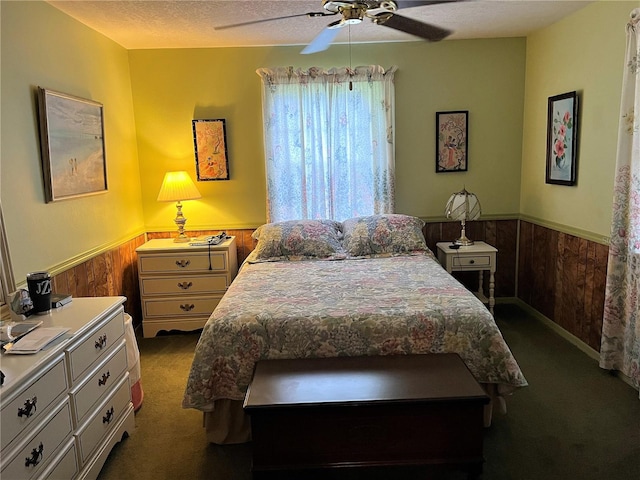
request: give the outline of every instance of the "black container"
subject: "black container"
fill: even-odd
[[[33,304],[33,313],[40,315],[44,315],[49,313],[51,309],[51,278],[49,273],[45,271],[40,272],[34,272],[27,274],[27,283],[29,294]]]

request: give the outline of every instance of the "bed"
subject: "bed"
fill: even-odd
[[[197,345],[183,400],[183,407],[204,411],[208,441],[219,444],[244,442],[250,439],[249,421],[241,408],[256,362],[261,359],[417,354],[458,353],[474,376],[492,397],[494,406],[504,411],[504,397],[528,384],[489,311],[476,297],[441,267],[425,243],[422,231],[423,222],[415,217],[394,214],[359,217],[341,222],[326,220],[302,220],[263,225],[253,234],[258,243],[206,324]],[[485,423],[490,423],[490,410],[485,417]]]

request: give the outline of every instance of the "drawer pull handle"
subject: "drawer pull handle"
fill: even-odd
[[[103,418],[103,424],[106,423],[108,424],[113,418],[114,412],[114,408],[113,406],[108,410],[107,410],[105,415]]]
[[[28,418],[36,412],[37,408],[36,406],[37,402],[37,397],[35,396],[30,399],[26,400],[23,408],[18,408],[18,417],[26,416]]]
[[[96,342],[95,340],[95,347],[98,351],[99,350],[105,347],[107,342],[107,336],[105,333],[103,336],[102,334]]]
[[[180,309],[182,309],[184,311],[188,312],[190,311],[195,307],[194,304],[182,304],[181,306],[180,304]]]
[[[98,386],[102,386],[106,385],[107,381],[110,376],[110,372],[108,370],[107,373],[103,375],[101,379],[98,379]]]
[[[31,453],[31,457],[26,457],[25,462],[25,467],[34,466],[38,464],[42,460],[44,448],[42,442],[41,442],[38,447],[33,449]]]
[[[184,268],[190,265],[190,260],[176,260],[176,265],[181,268]]]
[[[178,282],[178,287],[184,290],[187,290],[193,285],[192,282]]]
[[[475,262],[475,260],[471,259],[469,263],[472,264],[476,263]]]

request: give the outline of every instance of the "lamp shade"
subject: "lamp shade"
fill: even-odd
[[[201,194],[200,193],[186,171],[173,171],[166,173],[157,198],[157,201],[169,201],[176,202],[201,198]]]
[[[467,192],[463,187],[463,190],[452,194],[448,201],[445,209],[445,213],[447,218],[460,221],[467,220],[475,220],[479,218],[481,213],[481,205],[475,194]]]

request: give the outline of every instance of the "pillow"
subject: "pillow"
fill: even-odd
[[[343,246],[346,253],[349,257],[383,256],[428,251],[423,232],[424,222],[418,218],[399,214],[383,214],[377,215],[358,217],[343,221]]]
[[[256,252],[255,260],[262,261],[321,259],[338,259],[346,258],[341,243],[341,223],[331,220],[292,220],[261,225],[251,236],[258,241],[254,251]]]

